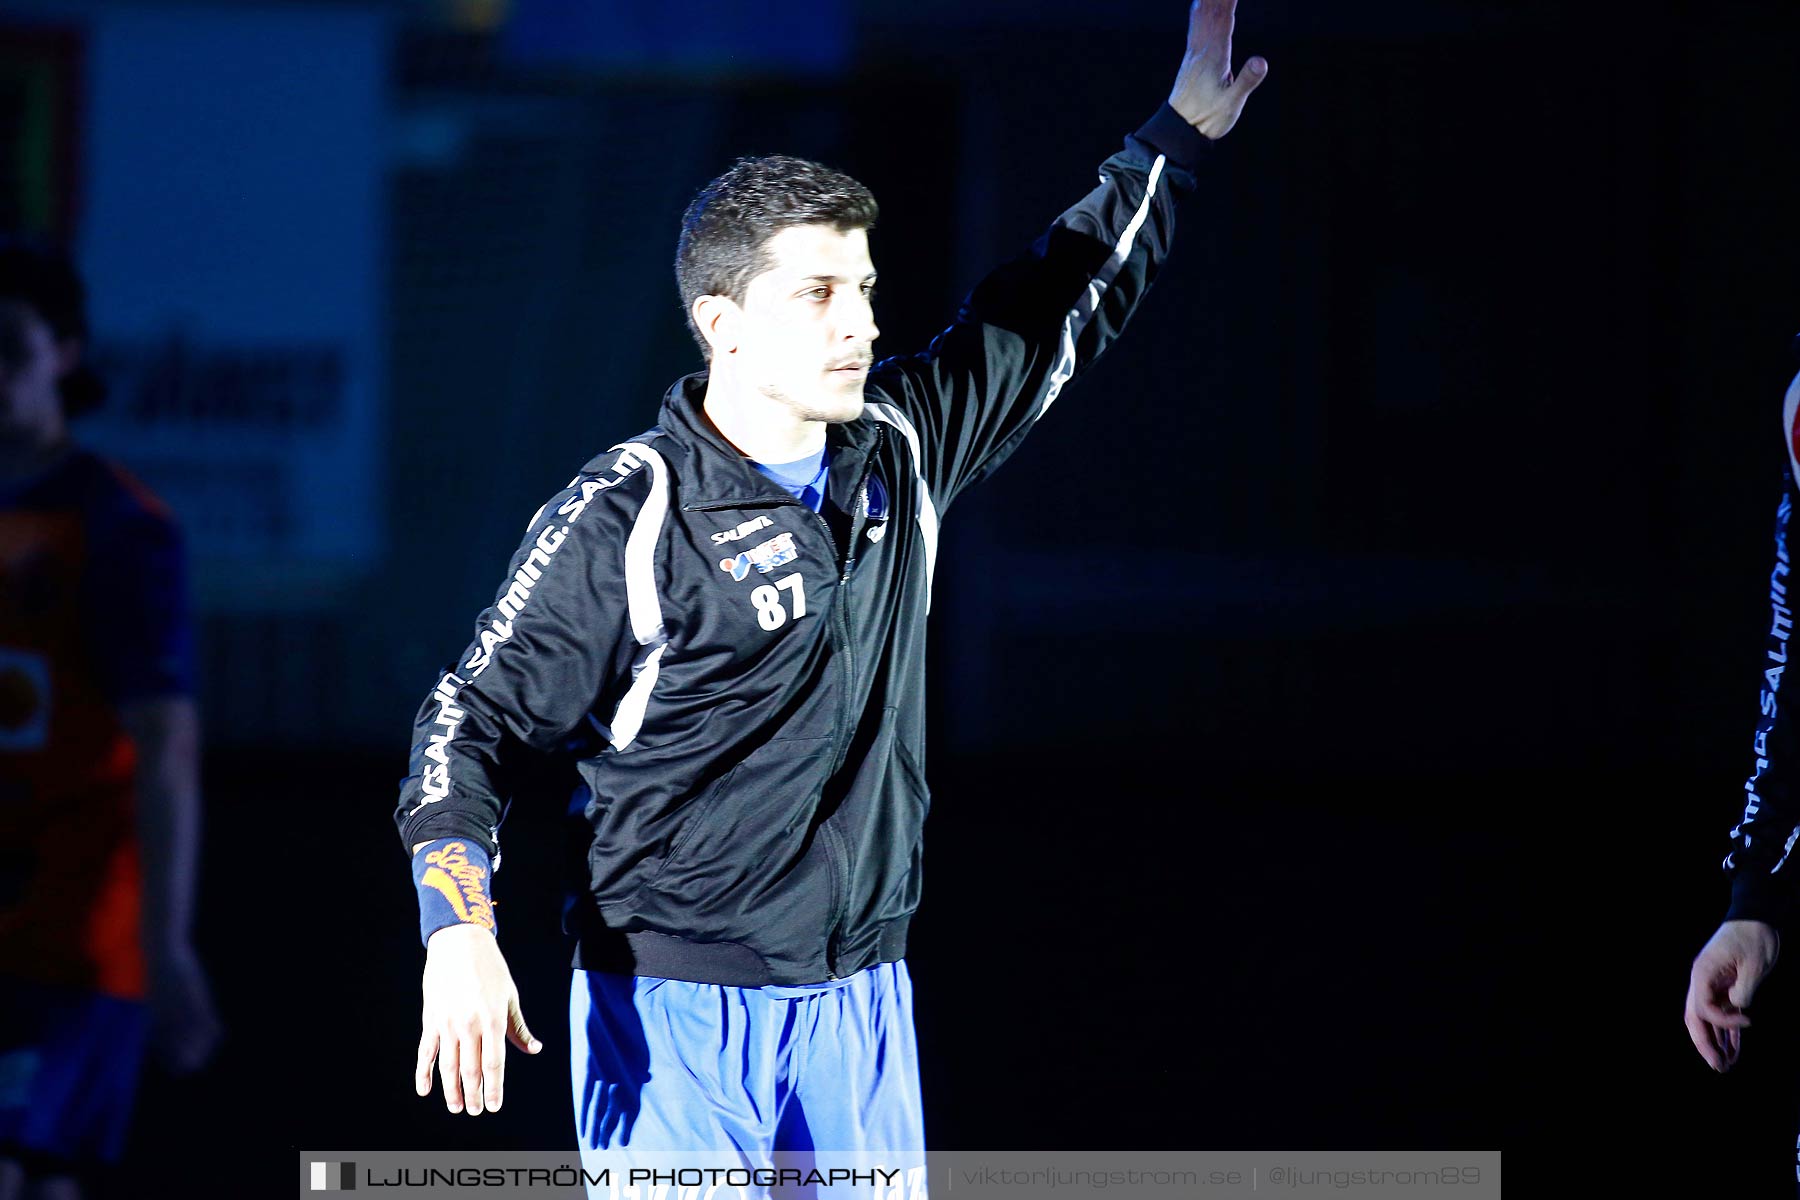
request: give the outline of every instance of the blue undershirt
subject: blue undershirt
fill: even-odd
[[[765,464],[751,460],[751,465],[758,471],[772,480],[813,511],[820,512],[823,503],[829,466],[827,447],[823,446],[816,454],[791,462],[775,464]]]

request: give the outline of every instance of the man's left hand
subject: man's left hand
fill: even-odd
[[[1242,75],[1233,76],[1231,62],[1236,0],[1193,0],[1190,6],[1186,52],[1167,103],[1203,135],[1213,140],[1222,137],[1235,125],[1251,92],[1267,77],[1268,63],[1258,55],[1246,61]]]

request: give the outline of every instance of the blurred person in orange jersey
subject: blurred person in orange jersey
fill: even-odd
[[[178,1074],[198,1069],[210,1056],[220,1032],[206,979],[190,940],[199,829],[199,735],[185,559],[179,531],[163,504],[119,467],[71,442],[67,420],[99,403],[104,388],[82,360],[87,334],[84,286],[67,257],[53,247],[0,237],[0,1199],[80,1197],[85,1174],[120,1157],[146,1045]]]

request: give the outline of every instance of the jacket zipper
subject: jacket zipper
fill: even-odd
[[[849,621],[847,593],[856,552],[855,513],[852,507],[849,537],[840,571],[837,628],[831,632],[838,638],[839,658],[844,664],[844,692],[838,732],[840,743],[834,752],[830,777],[835,777],[845,761],[853,736],[852,709],[855,676],[853,638]],[[818,827],[825,840],[828,862],[837,886],[826,941],[828,979],[837,980],[838,952],[849,896],[849,857],[839,842],[837,833],[826,821]],[[877,427],[875,444],[866,456],[864,466],[851,493],[859,501],[886,437],[886,427]],[[821,512],[813,513],[836,563],[839,549],[829,524]],[[724,502],[689,506],[690,512],[729,507],[751,507],[752,503]],[[790,497],[785,500],[770,499],[767,506],[801,505],[797,499]]]
[[[856,499],[850,509],[851,517],[840,575],[837,611],[841,634],[840,655],[845,667],[843,705],[840,723],[841,744],[834,754],[833,765],[828,778],[834,778],[841,769],[853,736],[854,658],[854,640],[850,624],[848,591],[856,554],[855,511],[885,437],[885,428],[877,428],[877,439],[851,492]],[[837,980],[839,963],[838,956],[849,897],[850,862],[827,818],[819,827],[825,837],[828,859],[835,852],[839,884],[826,939],[826,960],[829,980]],[[836,556],[835,539],[822,513],[815,512],[815,516]]]
[[[849,617],[848,591],[857,551],[855,524],[855,509],[866,486],[876,458],[885,443],[886,427],[878,427],[875,444],[865,458],[864,466],[851,492],[857,499],[852,503],[848,541],[840,574],[840,603],[836,606],[841,619],[842,644],[841,649],[846,668],[843,716],[840,725],[845,734],[841,748],[834,755],[832,777],[842,766],[850,744],[852,710],[851,705],[855,681],[853,639]],[[828,524],[821,513],[814,513],[825,533],[829,544],[833,546],[835,559],[836,544]]]

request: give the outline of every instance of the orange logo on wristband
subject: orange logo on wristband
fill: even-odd
[[[443,894],[461,922],[477,924],[491,931],[496,927],[491,902],[485,893],[486,869],[469,862],[466,843],[453,842],[446,846],[426,854],[426,862],[432,864],[423,874],[421,883]]]

